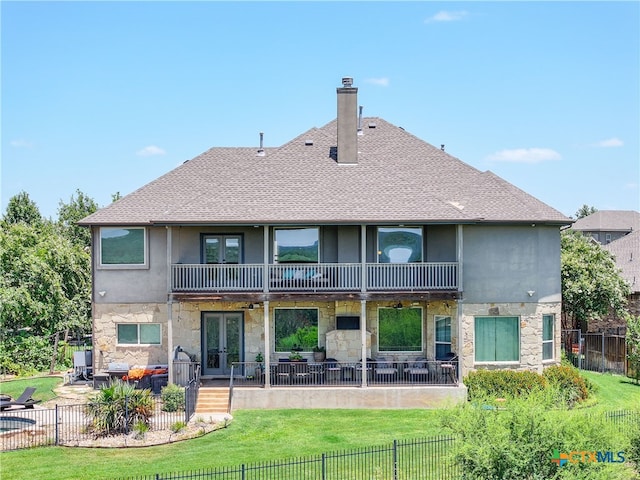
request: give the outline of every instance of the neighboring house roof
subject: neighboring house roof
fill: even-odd
[[[81,225],[210,224],[301,224],[407,222],[524,222],[568,225],[571,219],[490,172],[482,172],[381,118],[371,117],[362,119],[363,135],[359,135],[357,164],[338,164],[335,160],[337,132],[336,119],[320,128],[312,128],[280,147],[264,149],[264,156],[259,156],[256,148],[212,148],[123,198],[82,220]]]
[[[633,230],[640,230],[640,212],[635,211],[615,210],[601,210],[575,221],[571,228],[575,230],[586,232],[629,232]]]
[[[621,270],[621,277],[631,286],[631,293],[640,292],[640,229],[637,229],[623,237],[603,246],[604,248],[616,257],[616,264]]]

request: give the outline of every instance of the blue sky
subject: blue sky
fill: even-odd
[[[55,218],[60,200],[67,202],[78,188],[105,207],[115,192],[125,195],[210,148],[220,146],[258,146],[261,130],[267,147],[280,145],[312,127],[322,126],[336,117],[336,90],[344,76],[353,76],[365,116],[378,116],[439,147],[482,171],[490,170],[570,217],[585,203],[600,209],[640,210],[640,2],[168,2],[1,2],[1,155],[2,213],[10,197],[26,190],[45,216]]]

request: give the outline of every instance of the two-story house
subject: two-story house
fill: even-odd
[[[237,386],[250,384],[257,388],[235,389],[236,407],[314,406],[341,407],[393,407],[430,405],[430,398],[466,398],[462,377],[478,367],[538,370],[560,361],[560,228],[572,222],[564,215],[490,172],[482,172],[383,119],[363,116],[351,78],[337,89],[337,119],[321,127],[310,129],[280,147],[265,148],[261,133],[259,147],[213,148],[79,222],[93,229],[93,300],[94,370],[99,371],[112,362],[148,365],[169,364],[171,380],[177,375],[172,364],[178,346],[194,356],[204,379],[234,377]],[[327,351],[325,362],[314,361],[313,350],[320,345]],[[286,365],[293,350],[304,360],[294,366]]]

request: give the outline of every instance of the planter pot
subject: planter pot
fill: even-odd
[[[326,356],[326,352],[313,352],[313,355],[314,361],[318,362],[322,362],[325,360]]]

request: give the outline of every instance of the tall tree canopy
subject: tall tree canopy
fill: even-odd
[[[76,190],[76,196],[72,196],[68,204],[60,201],[58,211],[58,224],[63,228],[63,233],[75,243],[84,247],[90,247],[91,243],[91,233],[89,228],[78,226],[77,222],[87,216],[97,211],[98,207],[97,203],[92,199],[79,190]]]
[[[582,204],[584,205],[575,213],[576,219],[579,219],[590,215],[598,211],[597,210],[596,208],[592,206],[587,206],[586,204]]]
[[[6,212],[3,218],[4,223],[11,225],[14,224],[23,223],[29,225],[36,225],[42,223],[42,216],[35,202],[30,199],[29,194],[23,191],[18,194],[10,198],[7,207]]]
[[[619,315],[623,315],[629,293],[629,286],[620,275],[613,256],[598,244],[576,231],[567,231],[561,235],[561,274],[563,305],[563,310],[572,320],[572,325],[563,325],[564,328],[586,327],[588,321],[596,317],[607,315],[611,309]]]

